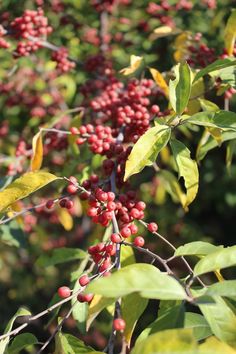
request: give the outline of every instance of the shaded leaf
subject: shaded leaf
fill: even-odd
[[[19,178],[15,180],[2,191],[0,193],[0,212],[5,211],[11,204],[28,196],[32,193],[59,178],[52,174],[45,171],[38,171],[36,172],[30,172],[25,174]]]
[[[0,232],[0,241],[10,246],[21,247],[23,247],[22,248],[26,246],[26,240],[24,232],[21,226],[16,220],[12,220],[10,223],[1,225]]]
[[[114,298],[110,298],[104,297],[100,295],[94,295],[94,297],[92,301],[89,306],[88,313],[87,326],[87,330],[89,329],[92,323],[97,316],[98,316],[101,311],[115,302]]]
[[[161,299],[185,299],[187,296],[183,288],[176,280],[165,273],[161,272],[154,266],[147,264],[142,264],[136,263],[125,267],[114,273],[109,277],[99,279],[89,284],[86,290],[87,293],[93,293],[102,295],[105,297],[121,297],[136,292],[140,293],[141,296],[146,298]]]
[[[73,336],[69,334],[63,334],[59,332],[56,337],[56,346],[54,354],[103,354],[103,352],[96,351],[92,348],[93,347],[87,346],[80,340],[74,336]]]
[[[38,342],[37,338],[32,334],[30,333],[22,333],[24,334],[20,334],[14,338],[8,350],[8,354],[16,354],[20,353],[21,350],[31,345],[37,344]]]
[[[134,174],[138,173],[143,170],[144,167],[152,165],[161,149],[168,143],[171,134],[171,130],[168,126],[164,125],[157,125],[149,129],[146,133],[142,135],[133,147],[131,152],[126,162],[124,181]]]
[[[167,192],[171,195],[172,199],[176,202],[180,202],[183,207],[185,206],[186,202],[186,196],[184,192],[182,190],[177,178],[176,178],[174,174],[173,174],[169,171],[165,170],[161,170],[159,175],[162,177],[161,180],[163,183]]]
[[[208,100],[201,98],[197,99],[199,100],[201,107],[203,111],[211,111],[216,112],[220,110],[218,106],[214,103]]]
[[[199,305],[200,309],[208,323],[214,335],[221,340],[231,345],[236,345],[236,330],[235,332],[236,324],[236,317],[234,313],[224,300],[218,296],[214,296],[215,304],[205,304]]]
[[[217,270],[222,269],[236,265],[236,246],[234,246],[230,247],[224,248],[209,254],[203,258],[195,265],[194,270],[194,274],[195,276],[210,272]]]
[[[32,146],[33,154],[31,160],[31,171],[35,171],[40,169],[42,164],[43,158],[43,149],[42,134],[40,130],[33,138],[32,142]]]
[[[179,177],[183,176],[186,190],[186,202],[183,207],[187,210],[188,205],[192,203],[196,196],[198,190],[199,176],[198,169],[196,161],[192,160],[190,156],[190,152],[186,146],[177,140],[173,139],[170,143],[174,156],[177,166],[179,173]]]
[[[183,327],[184,317],[184,307],[182,302],[173,306],[171,306],[170,301],[161,301],[161,305],[163,302],[167,302],[170,306],[163,311],[159,311],[158,314],[158,318],[144,329],[139,336],[136,341],[136,345],[147,338],[148,336],[161,331],[168,329],[178,328],[182,328]]]
[[[179,115],[181,115],[185,109],[188,103],[191,91],[192,77],[191,69],[187,63],[178,63],[174,68],[175,79],[169,81],[169,89],[170,103],[175,112]]]
[[[190,312],[186,312],[185,314],[184,323],[184,327],[187,328],[191,328],[193,331],[193,335],[197,341],[199,341],[208,337],[213,334],[206,320],[202,315],[195,313]]]
[[[122,299],[121,308],[122,317],[125,321],[126,322],[126,326],[124,331],[124,335],[125,339],[128,344],[128,347],[130,347],[131,338],[135,327],[138,320],[144,311],[148,303],[148,300],[144,298],[140,297],[140,295],[136,293],[132,293],[132,294],[126,296]]]
[[[46,267],[71,261],[86,258],[87,253],[84,251],[80,249],[72,248],[59,248],[54,250],[53,250],[51,255],[44,254],[40,256],[36,262],[36,265],[40,267]]]

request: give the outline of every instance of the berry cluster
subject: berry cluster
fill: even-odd
[[[52,59],[54,62],[55,60],[57,64],[56,68],[60,71],[63,72],[67,72],[74,68],[75,68],[75,62],[69,60],[68,55],[68,51],[66,48],[62,47],[52,52]]]
[[[0,27],[0,48],[7,49],[11,46],[10,45],[5,39],[4,37],[3,39],[4,36],[7,32],[1,24]]]
[[[99,13],[104,11],[109,12],[111,13],[115,4],[115,3],[119,2],[115,0],[90,0],[91,4],[98,13],[99,11]]]

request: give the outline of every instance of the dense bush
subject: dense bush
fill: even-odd
[[[0,47],[0,109],[0,184],[1,318],[0,353],[129,353],[133,354],[184,353],[234,353],[236,349],[236,282],[235,278],[236,248],[234,244],[236,197],[234,152],[236,137],[235,91],[236,61],[235,56],[236,12],[231,1],[201,0],[162,0],[154,2],[137,0],[80,0],[22,1],[6,0],[1,4]]]

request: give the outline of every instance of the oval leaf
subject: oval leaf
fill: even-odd
[[[223,248],[223,246],[216,246],[206,242],[200,241],[196,241],[194,242],[188,243],[183,246],[181,246],[175,251],[174,255],[177,256],[196,255],[200,255],[200,256],[209,254],[210,253],[211,253]]]
[[[218,60],[217,60],[203,69],[198,72],[195,76],[193,82],[197,81],[199,79],[207,74],[208,74],[211,72],[219,70],[227,67],[234,66],[236,65],[236,60],[226,59],[220,59]]]
[[[164,78],[161,73],[157,70],[153,68],[151,68],[149,69],[154,80],[158,87],[160,87],[164,93],[167,98],[169,95],[169,88]]]
[[[42,134],[43,133],[39,132],[33,137],[32,143],[32,147],[33,153],[31,160],[31,171],[35,171],[40,169],[42,164],[43,158],[43,149]]]
[[[210,254],[206,256],[197,263],[194,269],[194,275],[197,276],[206,273],[229,267],[236,265],[236,246],[231,246],[233,247],[228,247],[217,251]]]
[[[140,138],[133,147],[131,152],[126,163],[124,181],[134,174],[138,173],[143,170],[144,167],[152,165],[155,161],[159,152],[168,143],[171,134],[171,130],[168,126],[164,125],[158,125],[152,128],[151,128],[143,135]]]
[[[209,296],[219,295],[220,296],[232,297],[236,296],[236,280],[226,280],[210,285],[207,289],[207,290],[204,294],[204,295]]]
[[[216,112],[210,111],[207,111],[203,112],[197,113],[191,117],[186,119],[184,122],[212,128],[219,128],[223,130],[231,130],[236,131],[236,113],[228,111],[222,111]]]
[[[196,340],[198,341],[210,336],[211,334],[212,336],[212,332],[205,318],[201,315],[196,313],[186,312],[185,314],[184,323],[184,327],[187,328],[192,328],[193,330],[193,334]]]
[[[44,254],[38,258],[36,262],[37,266],[42,267],[46,267],[71,261],[80,259],[84,259],[87,255],[88,254],[84,251],[80,249],[72,248],[62,248],[64,247],[53,250],[51,255]]]
[[[136,292],[140,293],[141,296],[146,298],[161,299],[186,299],[187,296],[183,288],[176,280],[165,273],[161,272],[154,266],[147,264],[138,264],[129,265],[114,273],[109,277],[99,279],[89,284],[86,290],[87,293],[93,293],[102,295],[105,297],[121,297]]]
[[[5,211],[11,204],[28,196],[32,193],[59,178],[52,174],[48,172],[44,171],[38,171],[36,172],[30,172],[25,174],[6,187],[3,191],[0,192],[0,212]]]
[[[159,332],[149,336],[147,339],[140,342],[134,348],[131,352],[131,354],[164,354],[164,353],[168,354],[173,353],[178,354],[182,353],[183,354],[189,354],[196,353],[197,343],[194,338],[191,329],[173,329],[171,330],[167,330]]]
[[[190,152],[186,146],[177,140],[173,139],[170,143],[178,169],[179,173],[179,177],[183,176],[184,180],[185,186],[187,192],[186,201],[184,208],[187,210],[188,205],[192,203],[196,196],[198,189],[199,180],[199,176],[198,169],[196,161],[192,160],[190,156]]]
[[[229,18],[226,25],[224,38],[226,51],[227,51],[228,55],[232,55],[234,50],[234,46],[236,37],[236,9],[233,9]]]
[[[179,115],[181,115],[185,109],[188,103],[191,91],[192,77],[192,73],[190,68],[188,64],[186,63],[179,63],[174,67],[175,79],[176,80],[170,80],[169,85],[169,89],[170,101],[171,105],[175,112]]]
[[[36,337],[33,334],[29,333],[24,333],[15,337],[15,338],[10,346],[8,350],[8,354],[17,354],[21,352],[21,350],[22,350],[28,346],[30,346],[38,343],[38,341]]]
[[[120,71],[121,74],[125,75],[129,75],[135,72],[139,67],[143,59],[143,58],[139,56],[131,55],[130,60],[130,66],[125,68],[121,70]]]

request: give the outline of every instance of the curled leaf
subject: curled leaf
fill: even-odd
[[[129,75],[135,72],[139,67],[143,59],[143,58],[139,56],[131,55],[130,60],[130,66],[125,68],[121,70],[120,71],[121,74],[125,75]]]
[[[151,68],[149,69],[155,82],[163,91],[166,97],[170,96],[169,95],[169,89],[167,84],[162,74],[157,70],[153,68]]]
[[[33,154],[31,160],[31,171],[35,171],[40,169],[42,164],[43,158],[43,148],[42,135],[41,131],[34,136],[32,142],[32,146]]]

